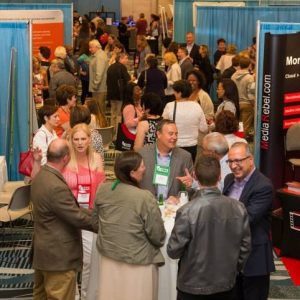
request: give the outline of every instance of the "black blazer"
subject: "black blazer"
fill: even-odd
[[[199,51],[200,46],[194,43],[194,44],[189,55],[193,60],[193,64],[195,67],[195,65],[199,66],[200,64],[201,57]],[[186,43],[181,45],[184,47],[187,47],[187,44]]]
[[[273,187],[271,181],[256,169],[246,184],[241,195],[240,200],[245,206],[248,212],[251,232],[251,238],[252,250],[245,266],[244,273],[245,276],[259,276],[266,275],[275,270],[273,259],[272,246],[270,238],[270,218],[273,196]],[[231,173],[225,177],[223,193],[228,196],[231,187],[234,182],[234,175]]]

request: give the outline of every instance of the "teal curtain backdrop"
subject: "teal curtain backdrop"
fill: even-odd
[[[28,22],[0,22],[1,49],[0,52],[1,77],[0,84],[0,125],[0,155],[5,155],[7,160],[8,174],[10,180],[18,180],[20,177],[18,173],[18,169],[19,153],[28,149],[29,121],[29,103],[30,69],[30,55],[29,26]]]
[[[56,4],[52,4],[22,3],[14,3],[12,4],[0,4],[0,10],[60,10],[63,12],[64,18],[64,40],[65,44],[71,44],[72,46],[73,14],[73,5],[72,3],[68,3],[62,4],[60,3]]]
[[[240,51],[248,47],[252,43],[252,39],[256,34],[256,24],[258,19],[264,22],[299,22],[300,18],[300,6],[275,6],[271,7],[197,7],[197,23],[195,33],[197,42],[201,44],[208,44],[211,54],[215,51],[217,38],[223,37],[229,43],[235,44]]]

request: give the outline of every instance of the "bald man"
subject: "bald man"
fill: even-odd
[[[93,231],[97,232],[97,222],[93,220],[91,214],[87,210],[80,208],[73,194],[64,179],[61,173],[68,163],[70,159],[70,152],[68,142],[62,139],[56,139],[50,143],[47,153],[47,164],[43,166],[34,178],[32,182],[31,191],[31,199],[33,203],[34,224],[33,259],[33,267],[35,271],[34,280],[33,299],[43,299],[74,300],[76,284],[77,272],[81,270],[82,266],[82,252],[81,229]]]

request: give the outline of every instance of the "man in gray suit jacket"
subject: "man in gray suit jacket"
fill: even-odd
[[[69,147],[67,142],[61,139],[57,139],[50,143],[47,154],[47,163],[33,179],[31,189],[31,199],[33,203],[34,225],[33,258],[33,268],[35,269],[34,282],[33,299],[51,299],[74,300],[75,295],[77,272],[81,270],[82,264],[82,251],[81,228],[97,232],[97,221],[93,222],[91,214],[86,210],[80,208],[75,197],[65,181],[61,173],[70,160]]]
[[[188,76],[188,73],[194,69],[194,66],[189,56],[188,57],[188,52],[186,48],[184,47],[179,47],[177,54],[178,59],[181,70],[182,79],[186,80]]]
[[[177,137],[178,133],[176,125],[172,120],[162,120],[157,127],[157,138],[156,143],[142,148],[139,152],[142,155],[146,170],[145,174],[141,183],[140,184],[141,188],[149,190],[153,195],[157,197],[162,194],[165,200],[172,196],[177,196],[181,188],[181,182],[176,178],[185,174],[186,169],[190,172],[192,172],[193,164],[190,153],[180,148],[176,147]]]

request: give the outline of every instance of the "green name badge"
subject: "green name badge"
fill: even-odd
[[[153,184],[166,186],[168,185],[168,181],[170,172],[170,170],[169,166],[163,166],[155,164],[155,166],[153,178]]]

